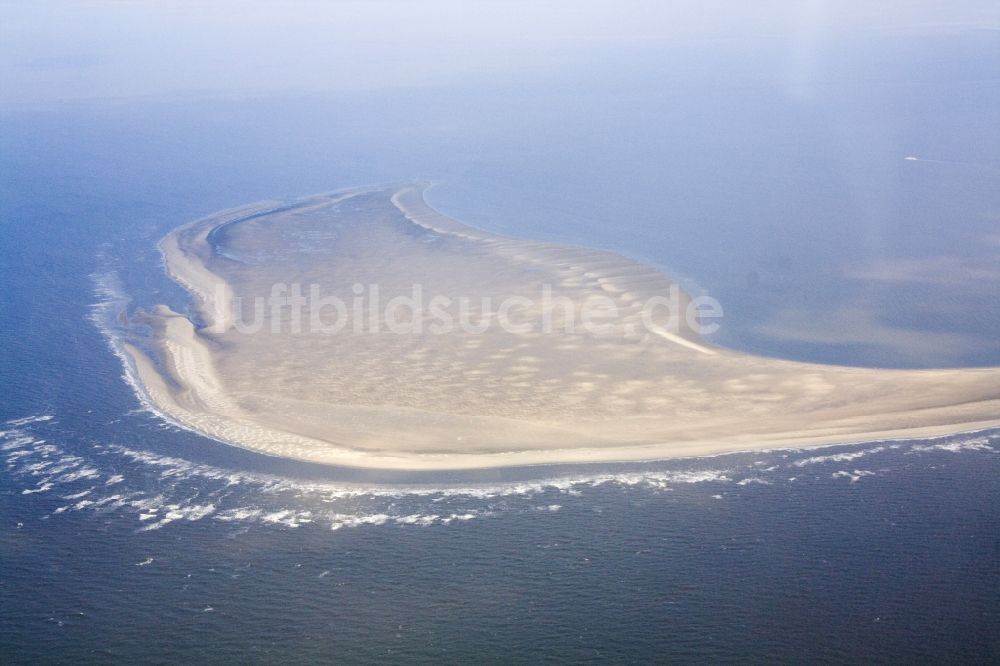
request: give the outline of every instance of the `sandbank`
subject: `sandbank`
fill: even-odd
[[[611,252],[511,238],[469,227],[432,209],[423,199],[424,183],[317,195],[292,205],[266,202],[223,212],[176,229],[160,243],[167,272],[191,293],[195,310],[189,317],[160,306],[133,318],[154,331],[145,347],[124,345],[146,398],[163,416],[206,436],[261,453],[332,465],[377,469],[446,470],[543,464],[649,460],[753,450],[940,435],[1000,426],[1000,368],[897,370],[828,366],[759,357],[709,345],[689,326],[644,318],[644,305],[678,287],[657,270]],[[493,324],[481,332],[440,325],[443,319],[421,311],[419,333],[368,326],[391,298],[412,296],[416,284],[425,298],[466,299],[477,322]],[[603,333],[567,328],[559,317],[546,330],[539,296],[545,290],[563,309],[611,301],[616,311]],[[326,305],[306,298],[297,313],[263,306],[258,329],[248,333],[247,306],[274,293],[275,285],[318,289]],[[520,305],[506,313],[520,331],[503,330],[496,305],[513,297]],[[332,331],[330,298],[347,305],[342,328]],[[380,306],[370,303],[371,285],[377,285]],[[691,297],[680,292],[677,303],[686,307]]]

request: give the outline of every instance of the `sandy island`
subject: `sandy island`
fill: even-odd
[[[648,299],[668,292],[672,283],[656,270],[609,252],[509,238],[474,229],[438,213],[423,202],[423,183],[398,187],[365,189],[314,197],[290,206],[269,202],[227,211],[176,229],[160,243],[167,271],[193,295],[197,311],[190,318],[161,306],[132,318],[153,331],[148,346],[124,345],[148,401],[167,418],[207,436],[265,454],[349,467],[424,470],[463,469],[551,463],[646,460],[747,450],[937,435],[1000,426],[1000,368],[908,371],[837,367],[762,358],[708,345],[687,327],[649,326],[640,313]],[[426,297],[467,298],[477,322],[496,323],[498,313],[480,299],[526,298],[506,314],[521,330],[512,332],[494,324],[482,332],[441,325],[442,319],[422,312],[420,332],[403,333],[367,326],[378,309],[368,302],[355,309],[359,288],[377,284],[381,303],[410,294],[417,283]],[[542,329],[539,295],[545,288],[562,307],[613,301],[618,311],[607,332],[569,330],[557,316],[549,332]],[[318,285],[323,297],[347,304],[347,318],[326,302],[308,301],[294,316],[289,309],[263,308],[258,331],[250,332],[249,304],[273,294],[274,285]],[[241,299],[243,310],[232,308],[233,299]]]

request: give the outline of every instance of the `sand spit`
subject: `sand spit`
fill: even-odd
[[[463,469],[551,463],[642,460],[746,450],[936,435],[1000,426],[1000,368],[913,371],[849,368],[790,362],[746,355],[706,344],[691,327],[648,316],[645,304],[670,292],[681,309],[691,300],[658,271],[609,252],[508,238],[469,227],[432,210],[423,200],[423,183],[318,196],[290,205],[269,202],[227,211],[176,229],[160,243],[168,273],[193,294],[198,323],[163,306],[135,317],[154,331],[147,350],[124,344],[148,400],[167,417],[206,436],[261,453],[335,465],[389,469]],[[393,298],[413,299],[416,284],[424,300],[448,298],[447,317],[469,315],[480,327],[447,326],[440,310],[397,307],[410,331],[389,330],[381,319]],[[615,306],[600,332],[569,327],[567,313],[602,303]],[[298,309],[268,305],[273,294],[296,294],[302,296]],[[542,292],[553,298],[550,309],[539,303]],[[505,312],[501,303],[512,299],[518,306]]]

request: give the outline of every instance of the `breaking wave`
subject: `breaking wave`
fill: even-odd
[[[556,475],[531,481],[435,486],[306,481],[200,463],[123,444],[61,444],[55,416],[47,414],[9,420],[0,431],[0,453],[14,492],[44,499],[44,520],[75,512],[124,515],[134,521],[137,532],[157,530],[172,524],[213,521],[287,528],[318,526],[335,530],[354,527],[389,525],[420,527],[460,524],[483,518],[535,512],[556,512],[600,489],[625,489],[656,493],[695,488],[706,498],[723,498],[776,485],[800,482],[806,478],[846,479],[853,484],[878,474],[854,468],[841,469],[841,463],[880,456],[963,453],[995,455],[1000,451],[1000,435],[993,433],[849,447],[820,456],[799,450],[735,455],[651,464],[652,470]]]

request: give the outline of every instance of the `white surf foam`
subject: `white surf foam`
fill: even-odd
[[[955,453],[966,451],[997,451],[989,443],[987,438],[983,437],[966,440],[924,445],[917,444],[913,445],[907,453],[916,453],[934,451],[943,451]]]
[[[839,471],[832,474],[832,478],[846,478],[850,479],[850,483],[856,483],[862,478],[868,476],[876,476],[875,472],[864,470],[857,470],[856,468],[853,472],[845,471]]]
[[[47,437],[52,415],[14,419],[0,433],[0,455],[6,460],[5,472],[15,480],[14,489],[24,495],[55,493],[68,502],[51,511],[60,516],[80,511],[113,512],[132,517],[139,531],[153,531],[172,525],[206,520],[289,529],[315,524],[334,530],[361,527],[394,526],[409,528],[452,525],[503,514],[558,512],[577,497],[614,488],[659,493],[704,483],[707,497],[722,498],[719,485],[760,486],[792,482],[796,477],[787,470],[852,461],[902,448],[902,453],[966,452],[995,453],[993,435],[928,439],[905,444],[889,444],[822,455],[808,455],[804,452],[779,452],[768,458],[738,462],[722,457],[677,462],[667,469],[621,472],[564,474],[530,481],[445,486],[406,486],[300,481],[269,474],[228,469],[120,444],[75,445],[73,454]],[[876,473],[868,470],[834,468],[830,475],[855,483]]]
[[[813,456],[793,462],[794,467],[803,467],[809,465],[821,464],[829,462],[844,462],[854,460],[887,450],[886,446],[877,446],[872,448],[856,451],[825,455]]]

